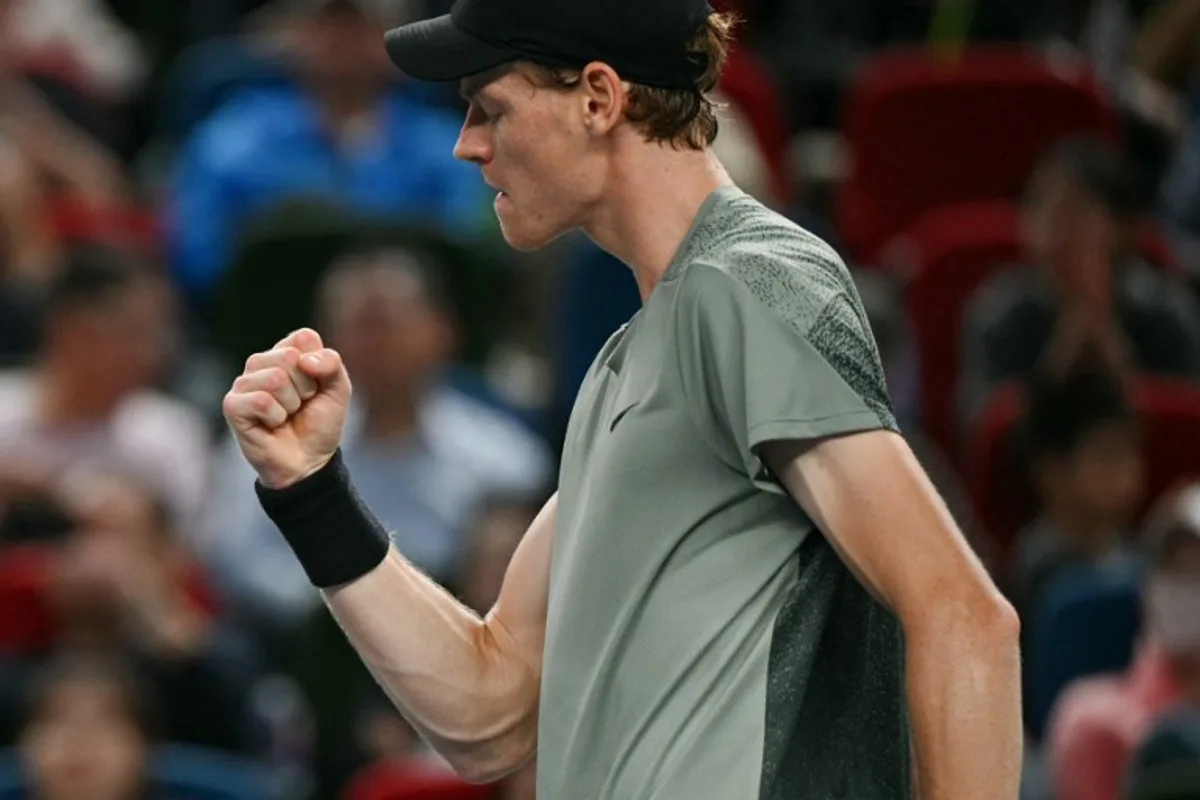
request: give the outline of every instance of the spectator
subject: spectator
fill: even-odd
[[[342,444],[345,459],[358,480],[358,490],[397,540],[399,550],[439,581],[450,581],[458,568],[466,525],[480,498],[497,491],[534,491],[551,479],[552,461],[545,444],[500,412],[447,386],[440,377],[454,355],[456,328],[433,269],[413,253],[369,251],[350,255],[333,266],[318,295],[323,331],[329,344],[341,352],[354,384],[354,398]],[[234,595],[254,614],[285,625],[299,621],[319,605],[318,596],[285,543],[261,509],[253,490],[254,475],[231,440],[219,468],[206,539],[211,560]]]
[[[1171,276],[1145,263],[1137,254],[1135,236],[1138,204],[1128,176],[1117,155],[1105,145],[1088,139],[1064,142],[1034,173],[1024,211],[1024,229],[1032,265],[1007,270],[985,285],[966,310],[961,394],[964,423],[973,418],[993,388],[1007,381],[1030,379],[1038,369],[1061,372],[1086,346],[1095,346],[1119,369],[1134,369],[1156,374],[1193,377],[1200,375],[1200,308]]]
[[[56,237],[50,214],[55,198],[70,198],[87,210],[117,206],[127,201],[132,191],[115,156],[85,130],[54,107],[32,81],[19,71],[22,48],[17,40],[26,10],[57,4],[56,0],[46,3],[18,0],[0,0],[0,363],[26,359],[34,347],[36,298],[59,267],[61,244]]]
[[[1136,415],[1119,379],[1098,359],[1084,357],[1060,377],[1047,377],[1034,383],[1029,392],[1029,405],[1022,431],[1024,458],[1039,506],[1038,517],[1017,536],[1012,599],[1027,631],[1032,628],[1030,613],[1043,589],[1067,567],[1137,561],[1136,551],[1129,538],[1129,528],[1142,496],[1144,475]]]
[[[229,266],[236,240],[249,220],[299,196],[346,204],[356,211],[424,220],[457,232],[476,232],[487,220],[489,195],[475,167],[453,158],[460,120],[410,94],[390,89],[391,70],[380,42],[383,32],[373,4],[365,0],[287,0],[300,17],[289,33],[298,85],[249,90],[234,97],[193,134],[180,156],[172,204],[170,233],[174,267],[189,297],[201,304]]]
[[[206,490],[209,444],[205,422],[193,409],[153,389],[167,360],[174,332],[169,289],[153,270],[114,250],[87,248],[74,251],[47,291],[42,339],[32,367],[0,373],[0,476],[22,474],[25,483],[49,485],[69,467],[87,457],[115,460],[143,473],[167,496],[176,524],[189,531]]]
[[[1181,703],[1200,704],[1200,485],[1192,484],[1163,500],[1142,533],[1150,554],[1150,571],[1144,589],[1144,636],[1137,646],[1133,665],[1122,675],[1085,678],[1069,687],[1057,704],[1049,724],[1048,757],[1058,800],[1118,800],[1132,756],[1159,720],[1163,720]]]
[[[159,795],[152,789],[150,761],[158,733],[157,705],[147,693],[144,681],[122,660],[90,654],[72,654],[58,658],[39,672],[19,750],[27,787],[19,797],[34,800],[151,800]]]
[[[167,509],[153,491],[138,480],[112,469],[81,468],[66,479],[60,493],[66,511],[75,524],[55,560],[45,591],[57,625],[57,644],[71,649],[124,654],[138,664],[144,677],[155,685],[163,699],[166,733],[175,741],[239,752],[251,745],[248,716],[244,711],[250,677],[225,657],[218,604],[203,575],[171,527]]]

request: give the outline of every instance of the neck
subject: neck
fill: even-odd
[[[96,393],[95,387],[80,379],[76,371],[52,361],[43,363],[38,375],[38,416],[44,424],[51,426],[98,422],[108,418],[115,410],[122,398]]]
[[[640,141],[623,144],[630,151],[613,160],[622,165],[611,175],[609,189],[584,228],[589,237],[599,246],[629,266],[634,273],[642,299],[646,300],[660,281],[689,231],[706,198],[716,189],[733,183],[711,151],[678,151],[666,146],[647,146]]]

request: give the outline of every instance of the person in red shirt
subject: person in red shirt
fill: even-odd
[[[1166,498],[1151,516],[1144,534],[1150,547],[1150,564],[1143,595],[1145,627],[1130,668],[1121,675],[1092,677],[1079,680],[1066,691],[1052,714],[1047,741],[1049,766],[1057,800],[1119,800],[1131,757],[1155,723],[1174,707],[1183,703],[1200,704],[1200,483],[1193,483]]]

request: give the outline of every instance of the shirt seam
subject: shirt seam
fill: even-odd
[[[748,433],[752,434],[764,428],[790,424],[813,425],[834,420],[846,419],[860,417],[868,417],[881,424],[877,414],[868,408],[859,410],[816,417],[793,417],[773,419],[755,424],[748,429]]]

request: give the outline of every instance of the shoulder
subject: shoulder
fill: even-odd
[[[870,407],[889,429],[897,428],[874,335],[853,278],[839,254],[820,238],[747,198],[753,206],[739,208],[735,202],[715,216],[722,228],[705,236],[706,245],[692,255],[678,282],[674,335],[676,346],[702,360],[715,360],[705,350],[727,351],[733,345],[739,358],[803,361],[820,370],[827,369]]]
[[[849,315],[855,327],[866,327],[866,319],[855,283],[841,256],[824,240],[750,198],[742,197],[731,200],[705,224],[711,229],[696,232],[704,244],[687,255],[690,262],[681,279],[680,296],[683,304],[709,303],[740,299],[749,301],[804,335],[810,333],[826,314]]]
[[[714,268],[742,287],[767,307],[790,318],[802,320],[839,295],[857,295],[857,289],[841,256],[823,239],[750,197],[742,195],[728,200],[706,222],[695,238],[702,243],[695,252],[687,254],[691,261]]]

